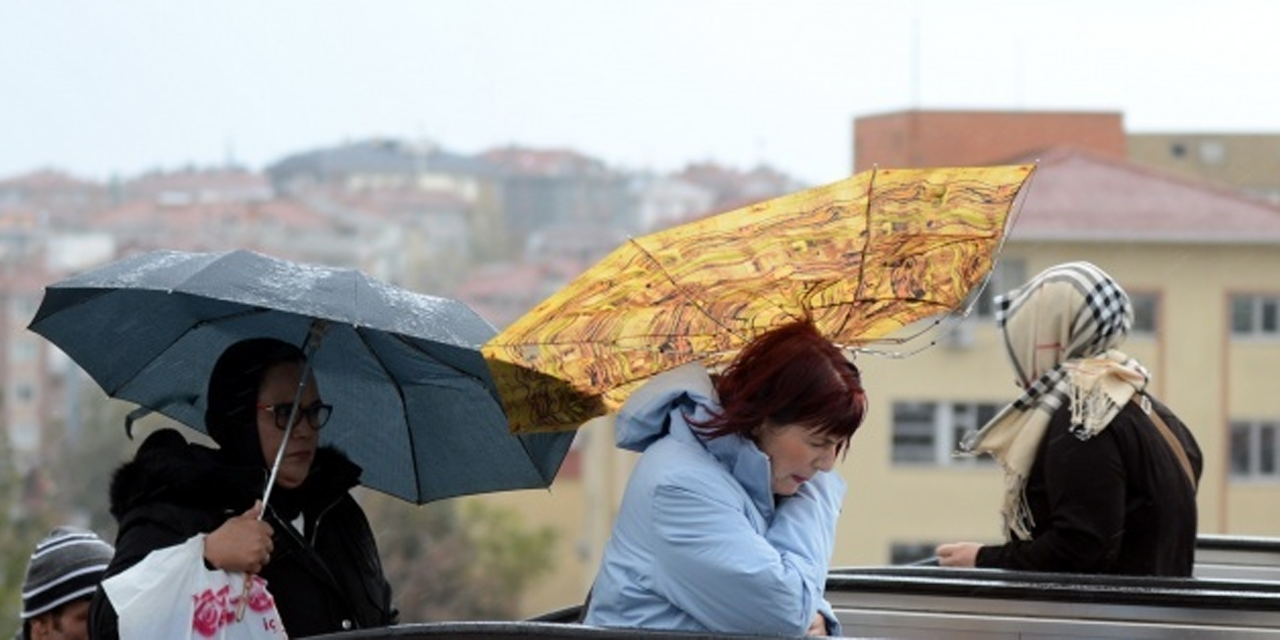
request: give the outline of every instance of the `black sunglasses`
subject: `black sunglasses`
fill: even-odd
[[[319,430],[326,424],[332,413],[332,406],[318,401],[309,406],[298,408],[298,419],[305,417],[314,430]],[[275,426],[281,430],[285,430],[293,407],[292,403],[284,403],[269,405],[257,403],[258,409],[272,413],[275,419]]]

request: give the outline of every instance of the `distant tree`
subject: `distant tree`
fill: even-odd
[[[24,574],[27,557],[25,550],[26,541],[15,535],[2,535],[0,539],[0,635],[16,627],[21,598],[21,585]],[[14,530],[16,517],[20,508],[19,496],[21,483],[16,473],[13,456],[5,429],[0,429],[0,530],[7,532]]]
[[[109,541],[115,540],[116,524],[110,514],[108,488],[114,470],[131,456],[148,432],[147,425],[162,422],[172,424],[165,418],[153,417],[146,423],[135,428],[135,439],[130,441],[125,432],[125,416],[137,406],[107,397],[95,387],[82,393],[80,426],[74,434],[62,430],[59,438],[49,446],[49,479],[53,489],[49,500],[62,519],[90,528]]]
[[[0,636],[6,637],[9,630],[15,631],[20,627],[21,590],[29,557],[36,542],[44,536],[50,527],[51,517],[37,494],[42,490],[39,473],[34,472],[22,476],[18,470],[14,454],[4,429],[0,429],[0,533],[0,574]]]
[[[556,542],[556,532],[548,526],[527,531],[517,512],[475,501],[462,503],[462,510],[477,551],[479,572],[471,578],[482,587],[482,594],[487,596],[487,609],[504,612],[503,618],[510,618],[518,609],[520,597],[535,580],[553,569],[551,551]]]
[[[516,512],[463,500],[449,500],[416,507],[396,499],[371,493],[364,503],[378,539],[381,556],[403,623],[455,620],[509,620],[517,618],[522,592],[539,576],[551,569],[551,552],[557,536],[549,526],[526,531]]]
[[[97,389],[85,392],[82,404],[82,426],[75,434],[68,433],[64,424],[52,422],[45,425],[41,456],[27,473],[20,475],[4,430],[0,428],[0,637],[4,637],[7,629],[18,629],[21,604],[21,587],[28,559],[35,544],[58,524],[72,524],[91,528],[108,540],[114,540],[115,524],[108,511],[107,487],[113,469],[131,454],[137,443],[128,441],[123,432],[124,417],[133,405],[107,398]]]

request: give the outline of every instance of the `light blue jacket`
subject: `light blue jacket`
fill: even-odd
[[[632,473],[594,584],[585,623],[599,626],[803,636],[817,611],[827,618],[830,635],[840,635],[840,627],[823,595],[845,484],[836,473],[817,473],[793,496],[774,502],[769,459],[749,440],[735,435],[706,440],[693,433],[685,415],[703,421],[720,408],[709,376],[704,368],[694,363],[659,375],[636,391],[621,408],[615,424],[618,447],[643,453]]]

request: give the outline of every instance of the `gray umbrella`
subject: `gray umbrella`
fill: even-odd
[[[220,253],[154,252],[127,258],[50,285],[29,328],[61,348],[112,397],[128,400],[204,432],[205,388],[214,363],[226,346],[249,337],[272,337],[305,347],[309,333],[324,326],[323,337],[309,359],[325,401],[335,407],[320,442],[337,447],[363,468],[362,485],[420,504],[452,496],[549,486],[567,451],[573,433],[512,436],[489,370],[478,347],[497,332],[490,324],[460,301],[407,292],[353,270],[298,264],[243,250]]]

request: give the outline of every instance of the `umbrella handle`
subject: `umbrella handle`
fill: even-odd
[[[323,337],[328,328],[328,321],[321,319],[314,319],[312,323],[302,349],[306,357],[287,423],[281,443],[276,453],[267,484],[262,497],[263,509],[258,516],[260,521],[265,513],[269,498],[275,483],[282,460],[296,420],[302,395],[312,370],[313,356],[320,346]]]

